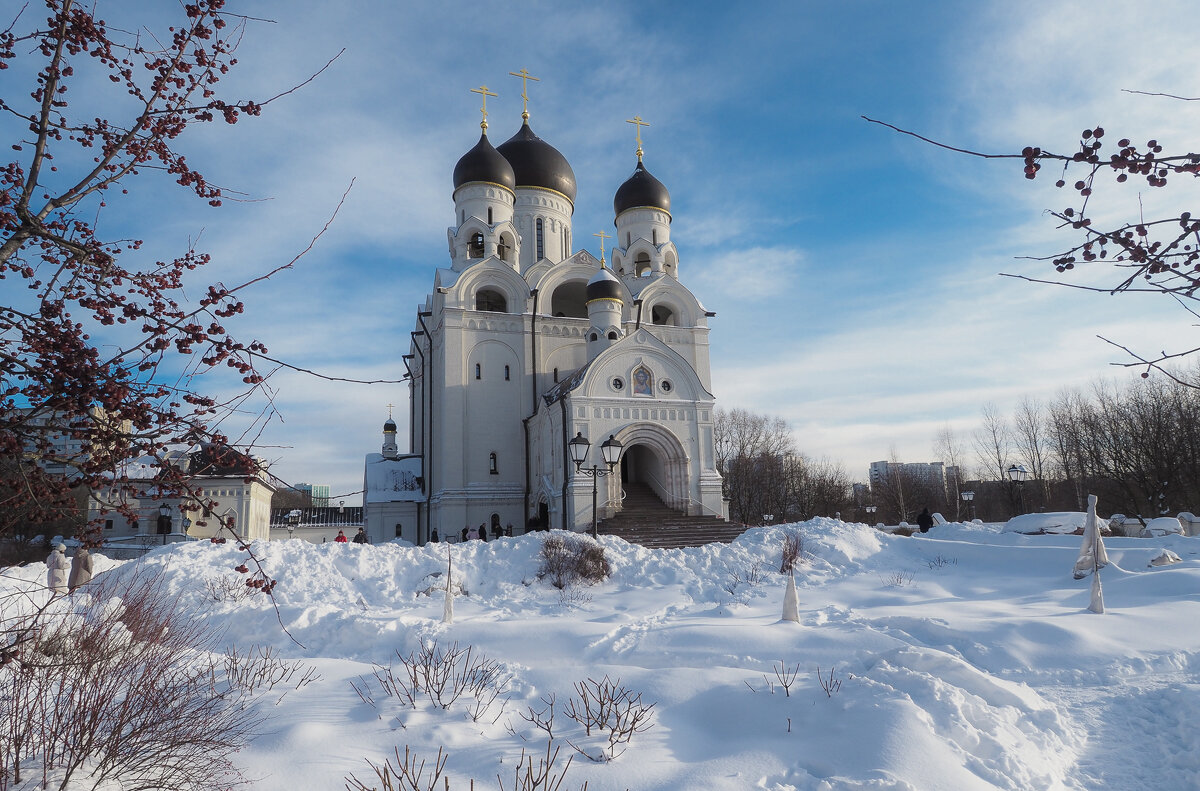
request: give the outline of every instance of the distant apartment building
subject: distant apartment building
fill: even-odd
[[[947,468],[943,462],[917,463],[903,463],[884,461],[871,462],[869,473],[869,481],[873,488],[883,483],[892,475],[901,475],[910,480],[922,483],[941,491],[946,489],[948,471],[958,471],[955,467]]]
[[[330,507],[330,500],[331,490],[329,485],[305,483],[297,483],[292,488],[297,491],[307,495],[311,498],[312,507],[317,508],[326,508]]]

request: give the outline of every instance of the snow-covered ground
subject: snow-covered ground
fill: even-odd
[[[608,582],[563,593],[536,578],[542,535],[453,545],[454,576],[468,592],[455,598],[453,624],[443,624],[444,593],[423,594],[432,572],[445,572],[448,546],[362,546],[279,541],[254,547],[279,581],[275,596],[287,637],[266,597],[218,602],[209,593],[209,581],[240,576],[233,570],[245,557],[233,544],[193,543],[160,548],[139,562],[163,570],[168,591],[242,650],[259,645],[314,669],[320,680],[265,697],[268,729],[236,758],[257,791],[344,788],[346,776],[375,781],[371,768],[407,746],[429,761],[444,747],[452,790],[497,789],[499,773],[508,789],[521,751],[544,754],[547,738],[523,717],[553,694],[557,702],[556,743],[575,758],[562,789],[709,789],[970,791],[974,789],[1196,789],[1200,783],[1200,538],[1107,539],[1111,565],[1102,572],[1106,613],[1088,613],[1090,581],[1071,579],[1079,536],[1002,534],[994,527],[949,523],[910,539],[826,518],[795,525],[753,529],[733,544],[682,550],[648,550],[611,537],[601,539],[613,567]],[[474,647],[513,676],[506,700],[474,723],[463,700],[443,711],[425,701],[414,711],[374,689],[371,706],[352,687],[371,688],[376,665],[395,665],[423,642]],[[626,752],[609,762],[590,762],[567,742],[595,753],[600,743],[562,713],[578,682],[607,675],[654,704],[652,729],[635,735]],[[805,560],[796,573],[801,623],[780,620],[787,578],[778,574],[781,539],[787,529],[803,531]],[[44,579],[44,565],[5,570],[0,588],[38,586]],[[134,565],[96,559],[105,574],[128,574]],[[1167,548],[1183,562],[1159,568],[1148,563]],[[828,694],[818,680],[818,669],[841,682]],[[776,675],[799,669],[786,693]]]

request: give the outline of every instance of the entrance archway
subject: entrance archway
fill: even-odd
[[[689,463],[682,444],[676,436],[661,425],[650,423],[641,423],[623,429],[617,437],[626,447],[622,456],[620,480],[621,484],[645,484],[667,507],[686,512],[691,485],[688,476]]]

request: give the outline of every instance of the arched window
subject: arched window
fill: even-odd
[[[475,367],[475,379],[480,381],[481,377],[481,364],[476,362]]]
[[[645,252],[641,252],[636,255],[634,270],[637,277],[643,277],[650,274],[651,267],[649,254]]]
[[[558,368],[554,368],[553,371],[553,380],[556,384],[559,380],[559,373]]]
[[[598,340],[598,334],[594,332],[590,334],[589,339],[590,341],[594,341]]]
[[[618,338],[618,333],[615,331],[610,331],[607,336],[609,340],[617,340]]]
[[[498,245],[498,255],[501,260],[506,262],[510,260],[511,250],[511,246],[509,238],[507,235],[501,235]]]
[[[470,238],[468,249],[468,258],[482,258],[484,254],[484,235],[480,232],[475,232]]]
[[[543,221],[540,217],[536,219],[536,260],[541,260],[544,256],[544,234]]]
[[[493,223],[493,208],[489,207],[487,210],[487,221],[490,227]]]
[[[395,535],[398,539],[402,537],[402,523],[395,523]]]
[[[651,315],[652,324],[659,325],[667,325],[676,326],[676,319],[674,314],[669,307],[662,305],[657,305],[652,308]]]
[[[489,473],[494,475],[498,474],[498,465],[497,454],[493,451],[489,456]]]
[[[493,513],[491,516],[491,535],[496,536],[500,535],[500,519],[499,514]]]
[[[505,364],[504,369],[504,377],[505,381],[510,381],[510,366]]]
[[[652,229],[652,242],[656,247],[658,243],[657,240],[657,229]],[[489,210],[489,223],[490,221],[490,208]]]
[[[480,311],[499,312],[507,312],[506,299],[502,294],[493,289],[488,288],[479,290],[476,295],[476,310]]]

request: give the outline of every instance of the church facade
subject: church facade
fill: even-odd
[[[479,142],[458,161],[453,173],[453,224],[447,229],[448,265],[434,271],[433,289],[419,308],[404,359],[409,385],[410,444],[405,453],[396,444],[397,423],[388,415],[381,452],[367,455],[364,499],[366,528],[373,542],[400,537],[419,544],[486,524],[488,532],[542,528],[589,529],[593,521],[593,484],[597,485],[595,518],[603,519],[621,510],[626,486],[646,486],[667,506],[685,514],[725,516],[721,479],[715,464],[707,311],[681,280],[679,252],[671,238],[670,192],[645,168],[639,130],[636,167],[615,192],[611,263],[574,247],[572,222],[576,177],[566,158],[532,131],[526,106],[521,127],[510,139],[494,148],[487,135],[486,108]],[[600,446],[609,439],[622,445],[621,459],[609,475],[594,478],[585,474],[594,465],[606,470]],[[578,436],[592,443],[582,474],[572,462],[567,444]]]

